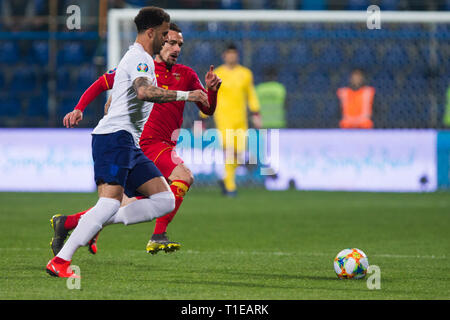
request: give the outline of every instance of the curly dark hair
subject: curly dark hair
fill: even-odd
[[[149,6],[150,7],[145,7],[141,9],[135,18],[134,21],[136,25],[138,33],[140,33],[150,28],[156,27],[160,25],[164,22],[170,22],[170,18],[169,14],[159,7]]]

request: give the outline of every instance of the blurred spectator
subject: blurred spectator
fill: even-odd
[[[239,64],[239,52],[237,48],[234,44],[230,44],[224,51],[222,56],[224,64],[218,67],[215,72],[222,80],[222,84],[217,97],[217,106],[214,116],[216,127],[222,135],[222,145],[225,156],[225,175],[221,185],[223,194],[227,196],[236,196],[236,185],[235,176],[237,167],[245,157],[248,123],[247,105],[252,113],[251,121],[254,127],[258,129],[262,127],[261,118],[259,113],[260,109],[259,101],[256,94],[253,81],[253,74],[251,70]]]
[[[356,69],[352,71],[350,79],[350,86],[337,89],[337,95],[340,101],[342,112],[342,118],[339,124],[340,127],[345,129],[356,128],[369,129],[373,128],[373,122],[371,119],[372,115],[373,101],[375,93],[375,88],[370,86],[365,85],[365,77],[363,71],[359,69]]]
[[[286,89],[284,85],[277,81],[277,70],[274,68],[269,68],[265,74],[264,82],[258,84],[255,88],[260,104],[260,112],[264,129],[265,128],[286,128],[285,109]]]
[[[445,114],[444,115],[443,122],[445,126],[450,127],[450,84],[447,89],[446,96]]]

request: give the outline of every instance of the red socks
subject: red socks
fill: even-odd
[[[171,183],[170,187],[175,196],[175,207],[173,211],[157,219],[156,220],[154,231],[153,234],[161,234],[166,232],[168,224],[171,222],[178,210],[184,198],[184,196],[189,189],[190,185],[186,182],[182,180],[175,180]]]
[[[83,214],[84,214],[91,209],[91,208],[90,209],[71,215],[67,216],[66,220],[64,225],[65,229],[70,230],[74,229],[77,225],[79,220]]]

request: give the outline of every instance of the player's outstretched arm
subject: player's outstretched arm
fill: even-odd
[[[83,118],[83,112],[88,105],[99,95],[103,92],[110,89],[114,82],[115,72],[108,72],[100,77],[83,93],[73,111],[66,114],[63,120],[63,125],[67,128],[71,128],[78,125]],[[107,110],[105,105],[105,111]]]
[[[137,77],[133,82],[133,86],[136,93],[138,99],[141,100],[157,103],[162,103],[174,101],[184,101],[199,102],[207,106],[209,106],[207,94],[201,90],[188,91],[184,91],[166,90],[152,85],[148,77]]]

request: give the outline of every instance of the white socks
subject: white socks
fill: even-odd
[[[158,218],[174,210],[175,206],[175,198],[173,193],[169,191],[165,191],[153,195],[148,198],[138,200],[120,208],[117,212],[106,224],[114,224],[121,223],[125,225],[129,225],[154,220],[152,219]]]
[[[78,224],[61,250],[57,255],[59,258],[70,261],[73,255],[78,248],[85,245],[101,230],[103,225],[120,209],[120,201],[114,199],[101,197],[93,208],[83,215]]]
[[[69,261],[75,252],[80,246],[84,246],[101,230],[104,225],[121,223],[126,225],[149,221],[162,216],[174,210],[175,206],[175,195],[170,191],[165,191],[153,195],[148,198],[135,201],[121,208],[118,200],[107,198],[100,198],[95,206],[81,217],[77,226],[72,233],[57,256],[62,259]]]

